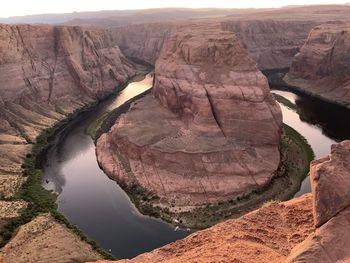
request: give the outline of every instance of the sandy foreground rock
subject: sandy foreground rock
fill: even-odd
[[[134,103],[126,114],[121,115],[108,134],[103,135],[97,142],[97,156],[100,164],[107,174],[121,184],[131,187],[135,182],[147,191],[154,193],[166,202],[181,206],[205,204],[234,199],[268,184],[274,175],[279,163],[279,144],[282,119],[280,108],[271,95],[267,81],[234,34],[222,31],[216,27],[206,28],[193,24],[191,29],[186,28],[178,29],[167,42],[156,64],[154,86],[152,93]]]
[[[289,72],[285,79],[288,84],[299,88],[306,92],[320,97],[330,101],[350,107],[350,23],[334,22],[321,25],[314,28],[311,32],[306,42],[303,46],[298,54],[294,58]]]
[[[38,217],[26,224],[20,227],[14,238],[4,247],[0,251],[0,262],[5,263],[44,263],[53,262],[57,263],[78,262],[82,262],[99,259],[102,257],[96,251],[92,250],[91,246],[80,239],[77,235],[73,233],[64,226],[59,224],[49,215],[45,214]]]

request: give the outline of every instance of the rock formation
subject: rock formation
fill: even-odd
[[[306,262],[310,263],[323,262],[350,262],[350,161],[350,141],[345,141],[335,145],[332,145],[331,154],[324,158],[313,162],[311,166],[310,176],[313,199],[315,232],[311,235],[302,243],[294,248],[290,256],[286,262]]]
[[[30,142],[34,142],[40,132],[66,117],[67,115],[88,104],[111,93],[115,90],[116,85],[123,83],[135,73],[134,69],[113,43],[109,35],[104,30],[88,30],[78,27],[18,25],[20,26],[0,25],[0,146],[0,197],[10,197],[23,180],[21,176],[21,162],[31,148]]]
[[[98,161],[107,174],[121,184],[131,188],[135,184],[156,195],[167,205],[184,206],[199,205],[234,199],[243,196],[268,184],[274,175],[279,163],[279,143],[282,118],[280,108],[271,95],[267,81],[234,34],[222,31],[215,27],[192,26],[178,29],[167,42],[156,64],[153,93],[135,102],[127,113],[120,116],[108,134],[102,135],[97,143],[97,151]]]
[[[209,22],[201,21],[202,24],[221,24],[222,30],[233,32],[237,34],[257,63],[260,70],[288,68],[294,56],[305,42],[310,31],[317,23],[309,21],[286,21],[264,20],[255,20],[241,21],[227,19],[221,22]],[[115,42],[128,57],[141,59],[153,65],[158,57],[163,44],[170,35],[177,27],[181,27],[184,23],[154,23],[133,25],[111,28],[110,31]]]
[[[288,84],[298,87],[304,91],[323,98],[330,101],[350,107],[350,23],[333,22],[321,25],[314,28],[310,34],[306,42],[299,52],[294,58],[289,72],[285,79]]]
[[[114,27],[109,29],[114,41],[120,48],[126,56],[133,59],[142,60],[154,66],[157,59],[165,41],[176,27],[176,23],[147,23],[145,24],[140,24],[132,25],[121,27]]]
[[[265,20],[231,20],[222,22],[222,29],[234,32],[238,35],[257,63],[260,70],[282,69],[290,67],[294,55],[298,53],[300,48],[305,42],[310,31],[316,24],[316,22],[308,21],[283,21],[267,19]]]

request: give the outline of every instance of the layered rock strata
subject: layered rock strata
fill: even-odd
[[[260,70],[279,69],[289,68],[294,55],[298,53],[300,48],[305,42],[310,31],[318,23],[311,21],[295,21],[271,20],[267,19],[261,20],[242,20],[221,19],[221,20],[209,22],[201,21],[202,24],[206,24],[210,26],[216,25],[223,30],[236,33],[257,63]],[[153,65],[154,65],[165,42],[174,31],[185,23],[151,23],[125,26],[123,27],[117,27],[109,29],[115,42],[128,57],[137,58],[141,59]]]
[[[223,21],[222,26],[223,30],[234,32],[238,35],[257,63],[260,70],[282,69],[290,67],[293,57],[297,54],[307,38],[310,31],[317,23],[312,21],[283,21],[267,19],[265,20],[247,20],[237,21],[233,20]]]
[[[282,118],[280,109],[270,93],[267,81],[234,34],[200,26],[193,26],[189,28],[180,28],[167,42],[156,64],[153,93],[134,103],[126,114],[121,115],[108,133],[101,136],[97,143],[97,155],[99,163],[108,175],[121,184],[130,187],[136,184],[148,192],[156,194],[165,205],[186,206],[201,205],[234,199],[243,196],[268,184],[274,175],[279,163],[279,143]]]
[[[120,48],[126,56],[133,59],[142,60],[154,66],[159,55],[164,43],[169,37],[172,31],[176,28],[176,24],[168,22],[169,23],[150,23],[131,25],[122,27],[118,27],[110,28],[109,31],[114,41]]]
[[[87,30],[79,27],[41,26],[20,25],[16,26],[0,25],[0,157],[0,197],[10,198],[23,180],[19,175],[21,174],[21,163],[31,148],[31,144],[43,130],[50,127],[76,110],[98,99],[112,93],[117,85],[123,83],[136,72],[134,68],[121,53],[119,49],[113,43],[110,36],[104,30]]]
[[[299,88],[306,92],[320,97],[330,101],[350,107],[350,23],[333,22],[315,27],[311,32],[306,42],[303,46],[298,54],[294,58],[289,72],[285,79],[288,84]]]

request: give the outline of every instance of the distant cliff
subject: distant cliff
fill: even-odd
[[[221,24],[222,30],[234,32],[241,40],[257,63],[260,70],[288,68],[294,56],[299,50],[304,43],[310,31],[316,24],[315,22],[305,21],[286,21],[264,20],[259,20],[239,21],[227,19],[221,22],[202,22],[204,26],[211,26],[211,24]],[[156,23],[133,25],[115,28],[111,28],[110,31],[114,40],[120,47],[127,56],[140,59],[154,65],[156,60],[165,41],[176,28],[185,24],[178,22],[176,23]]]
[[[289,68],[295,54],[298,53],[300,48],[304,43],[310,31],[316,24],[315,22],[305,21],[283,21],[273,20],[259,20],[237,21],[226,21],[222,22],[222,29],[235,32],[246,46],[252,56],[258,64],[259,69],[263,70]]]
[[[144,24],[130,25],[128,26],[111,28],[109,30],[115,42],[121,49],[126,56],[139,60],[142,60],[150,64],[154,65],[157,59],[165,41],[177,25],[174,23],[149,23]]]
[[[285,79],[288,84],[298,87],[307,92],[323,98],[330,101],[350,107],[350,23],[333,22],[315,27],[311,32],[306,42],[303,46],[298,54],[294,58],[289,72]]]

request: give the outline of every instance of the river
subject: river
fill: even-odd
[[[86,235],[107,250],[111,249],[112,254],[118,258],[130,258],[142,253],[164,245],[186,236],[186,231],[182,230],[175,232],[173,227],[160,220],[146,216],[141,215],[121,188],[113,181],[108,178],[98,166],[95,154],[95,146],[92,139],[85,132],[88,125],[103,112],[112,110],[131,98],[149,89],[152,84],[152,78],[150,74],[142,81],[131,83],[117,96],[113,97],[102,103],[91,111],[82,114],[56,135],[54,141],[47,154],[43,172],[43,182],[46,189],[54,190],[58,195],[58,210],[68,218],[71,223],[76,225]]]
[[[113,181],[108,178],[98,166],[95,155],[95,147],[91,138],[86,134],[86,130],[90,123],[106,111],[110,111],[124,103],[124,102],[150,88],[152,84],[152,77],[149,73],[144,80],[131,83],[120,93],[103,102],[92,110],[84,113],[72,121],[56,135],[47,153],[43,171],[43,183],[46,188],[55,191],[58,195],[58,210],[68,218],[71,223],[76,225],[86,235],[107,250],[111,249],[112,254],[118,258],[130,258],[184,237],[188,234],[183,230],[175,232],[173,226],[166,224],[160,220],[141,215],[134,206],[123,190]],[[273,92],[285,97],[297,105],[302,111],[302,116],[281,104],[284,122],[294,128],[306,138],[313,149],[317,158],[323,157],[329,153],[330,145],[342,139],[350,138],[350,127],[345,126],[350,122],[349,110],[322,101],[300,93],[290,91],[273,89]],[[310,191],[309,181],[306,177],[297,196]]]
[[[292,127],[305,137],[312,148],[317,159],[327,156],[330,152],[331,145],[342,140],[350,139],[350,110],[340,106],[332,104],[306,94],[284,87],[277,87],[284,90],[273,89],[272,92],[282,96],[298,106],[297,107],[300,109],[299,114],[295,111],[287,107],[280,103],[283,116],[283,122]],[[310,183],[309,176],[307,176],[302,183],[301,187],[295,197],[310,192]]]

